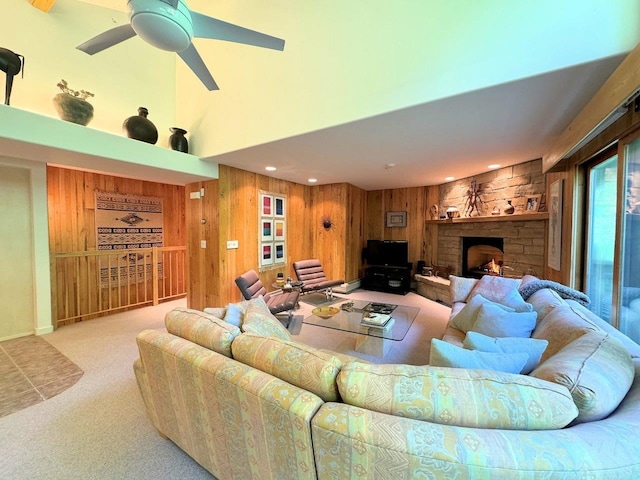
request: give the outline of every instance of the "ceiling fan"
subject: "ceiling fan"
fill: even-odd
[[[160,49],[176,52],[209,90],[218,90],[219,88],[192,42],[193,38],[204,38],[222,40],[283,51],[284,47],[284,40],[201,14],[190,10],[184,0],[128,0],[127,5],[129,12],[130,24],[119,26],[102,33],[78,46],[76,48],[90,55],[97,53],[137,35],[150,44]]]

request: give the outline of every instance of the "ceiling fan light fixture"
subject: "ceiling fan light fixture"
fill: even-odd
[[[168,51],[179,52],[184,50],[190,45],[194,35],[193,21],[189,10],[182,0],[179,1],[177,9],[161,1],[153,0],[130,0],[128,4],[131,26],[136,33],[144,40],[157,48]]]

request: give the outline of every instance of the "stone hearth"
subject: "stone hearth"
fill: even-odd
[[[438,265],[451,266],[453,275],[463,275],[462,254],[463,237],[480,237],[503,238],[503,275],[509,277],[521,277],[525,274],[533,274],[541,276],[544,274],[545,256],[546,220],[529,220],[516,219],[507,221],[460,222],[456,223],[443,222],[438,224]]]

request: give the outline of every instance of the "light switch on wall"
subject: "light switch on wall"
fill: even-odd
[[[230,240],[232,241],[227,241],[227,249],[236,249],[239,247],[239,243],[238,240]]]
[[[200,245],[201,243],[201,248],[206,248],[207,244],[206,240],[201,240]]]

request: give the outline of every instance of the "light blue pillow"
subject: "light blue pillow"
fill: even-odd
[[[463,347],[467,349],[495,353],[526,353],[529,358],[520,374],[528,374],[539,364],[541,356],[548,344],[548,341],[540,339],[511,337],[498,338],[490,337],[474,331],[469,331],[463,343]]]
[[[509,307],[513,309],[517,312],[529,312],[533,311],[533,304],[527,303],[516,289],[512,289],[501,298],[494,301],[498,303]]]
[[[244,314],[240,308],[235,304],[227,304],[226,312],[223,320],[240,328],[242,324],[242,321],[244,317]]]
[[[479,309],[483,304],[492,302],[480,294],[475,294],[468,302],[460,311],[460,312],[451,319],[450,326],[466,333],[471,329],[476,320]],[[514,310],[509,307],[497,304],[494,304],[505,311],[509,311],[513,312]]]
[[[507,312],[495,304],[487,303],[481,305],[478,312],[477,319],[470,330],[481,333],[490,337],[522,337],[529,338],[536,325],[537,312]]]
[[[492,370],[516,374],[520,373],[529,358],[526,353],[491,353],[474,350],[467,350],[437,339],[432,339],[429,365],[433,366],[474,369]]]

